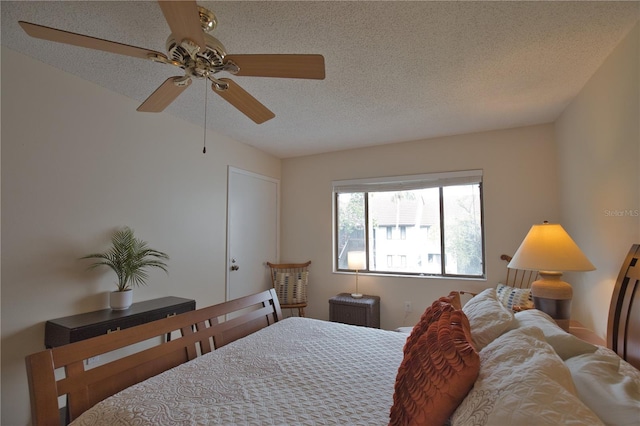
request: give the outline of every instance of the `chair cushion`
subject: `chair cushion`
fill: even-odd
[[[276,272],[275,288],[280,304],[290,304],[307,303],[307,295],[308,271],[302,271],[300,272]]]

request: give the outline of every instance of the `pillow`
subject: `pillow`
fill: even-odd
[[[456,291],[451,291],[448,296],[446,296],[451,302],[452,306],[457,310],[461,310],[462,308],[461,302],[460,293]]]
[[[515,305],[525,309],[530,309],[534,308],[534,305],[530,289],[526,289],[516,288],[499,283],[496,288],[496,294],[497,298],[503,305],[509,309],[514,309]]]
[[[598,347],[569,334],[556,324],[556,323],[550,316],[541,311],[533,309],[516,313],[513,328],[534,326],[540,328],[544,335],[545,340],[551,345],[563,361],[575,356],[587,353],[594,353]]]
[[[276,272],[275,287],[279,302],[282,304],[288,304],[303,303],[307,302],[306,290],[308,281],[308,271],[303,271],[301,272]]]
[[[481,365],[479,375],[472,389],[451,418],[453,426],[514,425],[556,426],[561,425],[603,425],[598,417],[578,399],[569,370],[546,341],[540,329],[533,327],[526,327],[510,331],[497,338],[479,353]]]
[[[445,423],[472,387],[477,377],[480,367],[480,359],[471,342],[468,320],[462,310],[456,310],[449,304],[450,309],[443,310],[438,319],[433,320],[426,330],[405,353],[397,374],[392,406],[390,412],[390,425],[441,425]],[[412,336],[418,333],[414,331]]]
[[[477,350],[480,351],[488,344],[512,326],[514,319],[514,313],[497,300],[495,289],[489,288],[474,297],[466,303],[462,309],[468,318],[471,326],[471,332],[474,344]]]
[[[630,426],[637,425],[640,420],[640,371],[635,377],[624,374],[620,369],[621,360],[614,352],[608,353],[602,352],[579,355],[569,359],[565,362],[571,373],[579,397],[590,409],[594,411],[603,422],[608,425]]]
[[[419,321],[413,328],[405,344],[404,351],[405,354],[425,332],[433,321],[437,321],[444,311],[451,311],[456,309],[460,309],[460,295],[456,292],[451,292],[448,296],[444,296],[433,302],[431,306],[426,309]]]

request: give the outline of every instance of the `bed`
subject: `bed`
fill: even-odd
[[[271,290],[88,340],[38,352],[26,358],[34,425],[59,424],[59,398],[65,396],[68,415],[75,425],[135,424],[139,425],[252,424],[425,424],[482,425],[525,424],[636,424],[640,416],[640,371],[619,356],[637,363],[639,332],[631,319],[638,319],[640,302],[633,303],[639,296],[635,267],[639,247],[634,245],[634,255],[626,259],[614,292],[612,321],[626,324],[610,324],[616,331],[616,351],[584,342],[561,330],[551,319],[535,309],[515,313],[500,303],[494,288],[487,289],[459,308],[456,293],[434,300],[410,334],[296,317],[283,319],[276,293]],[[138,350],[99,367],[84,370],[84,359],[133,346]],[[174,336],[169,342],[164,338],[169,332]]]

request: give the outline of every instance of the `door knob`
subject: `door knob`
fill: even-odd
[[[230,271],[235,271],[239,270],[239,266],[236,263],[236,262],[235,258],[232,258],[231,261],[232,264],[230,269],[232,270]]]

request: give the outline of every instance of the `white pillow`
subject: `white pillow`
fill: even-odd
[[[496,296],[496,292],[494,288],[489,288],[474,297],[465,304],[462,309],[468,318],[470,323],[473,342],[477,351],[481,351],[484,347],[512,326],[514,319],[514,314],[497,300]]]
[[[596,351],[597,346],[584,341],[566,332],[548,315],[541,311],[533,309],[515,313],[515,320],[513,328],[534,326],[541,329],[547,342],[553,347],[563,361],[575,356],[587,353],[592,353]]]
[[[497,338],[480,352],[480,372],[473,388],[454,413],[451,419],[453,426],[511,425],[592,425],[603,425],[598,417],[578,399],[569,370],[546,342],[540,328],[528,327],[510,331]]]
[[[621,360],[615,353],[601,351],[597,353],[584,354],[569,359],[565,362],[571,373],[580,399],[603,420],[606,425],[633,426],[640,424],[640,371],[635,370],[636,376],[620,371]]]
[[[515,288],[501,283],[499,283],[496,288],[497,299],[509,309],[513,309],[514,306],[518,306],[524,309],[532,309],[534,305],[530,289]]]

